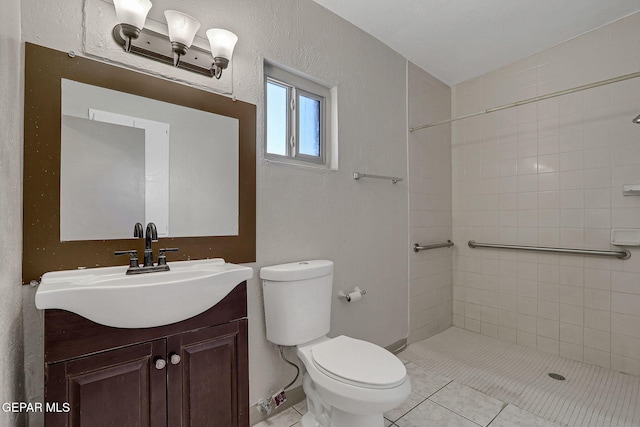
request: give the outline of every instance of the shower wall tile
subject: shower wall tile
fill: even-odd
[[[603,367],[607,368],[611,368],[611,355],[610,351],[602,351],[586,347],[585,346],[584,351],[584,362]]]
[[[536,348],[540,350],[544,351],[548,353],[557,355],[559,352],[559,342],[557,339],[553,339],[538,335],[536,344]]]
[[[408,150],[409,166],[409,222],[411,243],[426,244],[453,240],[452,222],[462,222],[452,212],[452,203],[460,201],[467,203],[464,199],[453,200],[451,165],[455,163],[464,168],[464,159],[452,157],[450,127],[445,125],[424,130],[410,134]],[[465,275],[453,267],[452,249],[447,248],[435,249],[416,253],[410,248],[406,249],[410,251],[409,272],[409,342],[423,340],[444,330],[453,324],[464,327],[465,309],[464,287],[457,287],[455,304],[453,300],[454,283],[464,282]],[[408,89],[409,127],[448,119],[451,113],[451,88],[414,65],[408,64]],[[487,178],[498,174],[498,160],[487,159],[487,163],[475,171]],[[481,313],[480,297],[476,304]]]
[[[640,79],[633,79],[455,122],[451,125],[452,169],[452,232],[456,245],[452,263],[454,324],[509,342],[516,342],[555,354],[640,376],[640,249],[632,247],[629,260],[468,248],[465,242],[472,240],[496,243],[616,250],[609,242],[611,228],[640,228],[640,197],[622,196],[621,185],[640,183],[640,126],[630,122],[640,111]],[[640,51],[634,47],[640,45],[640,12],[619,21],[452,88],[452,116],[470,114],[499,105],[640,71]]]

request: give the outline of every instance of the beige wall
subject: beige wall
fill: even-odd
[[[3,11],[0,15],[0,89],[0,101],[0,229],[2,233],[0,240],[0,253],[2,257],[0,264],[0,349],[0,403],[24,400],[23,394],[22,331],[20,274],[21,264],[21,128],[22,121],[21,94],[20,4],[18,0],[11,0],[3,3]],[[23,422],[17,415],[0,411],[0,425],[11,426]]]
[[[386,346],[408,336],[408,189],[406,181],[393,186],[389,181],[351,179],[353,171],[407,177],[406,117],[406,61],[386,46],[309,0],[289,1],[221,0],[212,7],[210,2],[193,2],[183,5],[184,12],[198,16],[204,30],[217,24],[238,33],[239,39],[233,59],[233,84],[236,98],[257,104],[257,233],[257,262],[253,265],[255,274],[248,287],[248,304],[250,324],[250,403],[270,395],[292,379],[291,368],[280,360],[276,347],[265,340],[261,286],[257,276],[260,266],[314,258],[335,260],[334,290],[351,290],[356,286],[368,290],[364,299],[350,305],[335,298],[333,303],[331,335],[346,334]],[[339,135],[339,170],[332,172],[268,163],[263,160],[263,94],[262,65],[265,58],[304,72],[337,87]],[[83,0],[53,1],[22,0],[24,40],[65,51],[83,52],[83,30],[104,33],[104,43],[110,43],[110,28],[83,27]],[[145,63],[151,73],[173,72],[172,68],[151,61],[135,59],[136,63]],[[199,76],[182,71],[181,79],[199,81]],[[154,1],[154,7],[162,8],[161,1]],[[218,83],[212,79],[208,84],[215,88]],[[94,51],[107,47],[91,46]]]
[[[640,78],[456,122],[453,127],[453,225],[455,237],[453,323],[457,326],[566,357],[640,376],[640,250],[631,247],[632,257],[626,261],[577,256],[538,254],[467,248],[467,240],[513,244],[610,249],[610,228],[640,228],[640,197],[623,197],[622,184],[640,184],[640,126],[630,123],[640,112]],[[634,72],[640,71],[640,12],[626,18],[453,88],[453,116],[464,115],[507,103]]]
[[[408,141],[409,155],[409,226],[410,242],[423,244],[445,242],[452,238],[451,214],[451,125],[444,125],[409,133]],[[441,248],[415,253],[411,250],[409,275],[410,285],[409,320],[409,343],[425,339],[451,326],[452,304],[452,249]],[[451,111],[451,88],[413,64],[408,63],[408,114],[409,128],[448,119]]]

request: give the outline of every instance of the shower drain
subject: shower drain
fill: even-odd
[[[563,381],[565,380],[565,377],[562,375],[555,373],[548,373],[549,377],[551,377],[553,379]]]

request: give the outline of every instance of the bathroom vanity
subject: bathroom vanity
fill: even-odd
[[[23,227],[23,284],[39,284],[35,296],[36,307],[44,311],[45,426],[134,427],[236,427],[249,426],[246,282],[253,274],[250,268],[230,264],[255,262],[256,106],[232,98],[72,54],[25,43],[25,91]],[[139,207],[154,199],[141,191],[124,204],[119,197],[130,188],[146,188],[147,153],[161,153],[163,166],[163,196],[158,218],[171,218],[158,231],[159,248],[180,248],[162,260],[171,265],[171,271],[126,276],[127,265],[115,253],[143,253],[144,239],[132,238],[132,225],[137,222],[149,222]],[[113,132],[127,134],[127,140],[136,145],[127,163],[119,156],[111,161],[90,148],[80,161],[66,155],[92,142],[111,153],[120,141]],[[109,171],[128,165],[123,173],[108,177],[95,173],[96,167],[87,162],[99,162]],[[114,218],[123,218],[121,231],[114,231],[107,223]],[[155,143],[156,127],[166,129],[161,146]],[[66,183],[88,183],[92,191],[68,187]],[[108,186],[97,191],[92,182],[98,178]],[[82,171],[67,169],[67,164],[88,166]],[[69,203],[65,194],[83,195]],[[82,228],[83,219],[98,221]],[[141,180],[128,181],[132,173]]]
[[[217,304],[203,313],[183,321],[163,326],[135,329],[104,326],[65,310],[46,309],[44,319],[45,380],[45,399],[50,408],[57,408],[60,412],[46,412],[45,427],[78,426],[106,427],[121,426],[185,427],[192,426],[249,427],[248,400],[248,364],[246,282],[242,282]]]

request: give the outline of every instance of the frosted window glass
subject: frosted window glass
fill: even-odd
[[[267,152],[272,154],[287,155],[287,102],[288,88],[269,81],[267,83]]]
[[[312,156],[320,156],[320,151],[321,147],[320,140],[320,127],[321,123],[320,116],[320,110],[321,104],[319,100],[301,95],[299,98],[299,134],[300,142],[299,153]]]

